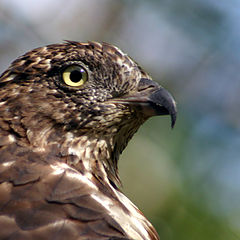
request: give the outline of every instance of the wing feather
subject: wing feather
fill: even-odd
[[[18,150],[19,155],[11,158],[12,164],[6,164],[9,151],[7,149],[2,151],[0,159],[0,227],[5,230],[0,232],[0,239],[70,239],[129,239],[127,235],[120,225],[109,214],[103,206],[92,197],[93,194],[101,194],[96,184],[88,178],[65,164],[52,160],[45,161],[44,154],[39,154],[28,152],[23,150]],[[107,200],[111,203],[111,197]]]

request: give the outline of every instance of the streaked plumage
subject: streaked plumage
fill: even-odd
[[[117,163],[120,155],[133,135],[144,121],[152,116],[170,114],[173,126],[176,118],[176,108],[174,100],[168,92],[151,80],[150,76],[146,73],[131,59],[117,48],[105,43],[101,44],[96,42],[82,43],[69,41],[65,43],[51,45],[33,50],[15,60],[7,70],[1,75],[0,84],[0,239],[100,239],[159,239],[157,234],[153,227],[137,208],[122,194],[118,187],[119,181]]]

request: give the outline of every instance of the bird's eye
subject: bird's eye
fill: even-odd
[[[87,71],[83,68],[79,66],[75,65],[71,66],[70,66],[65,69],[62,75],[64,82],[69,86],[75,87],[79,87],[85,83],[87,81],[88,77]]]

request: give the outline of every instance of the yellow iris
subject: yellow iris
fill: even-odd
[[[67,67],[64,71],[62,76],[65,83],[69,86],[75,87],[79,87],[83,85],[87,80],[88,79],[88,75],[86,70],[80,66],[74,65]]]

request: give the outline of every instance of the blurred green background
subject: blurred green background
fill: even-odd
[[[108,42],[118,46],[136,60],[157,81],[171,92],[177,100],[179,113],[175,130],[170,130],[170,117],[158,117],[148,120],[131,141],[120,160],[120,174],[123,184],[123,192],[139,207],[155,226],[162,240],[235,240],[240,239],[240,119],[240,81],[239,77],[240,61],[240,33],[239,29],[240,13],[240,0],[234,0],[141,0],[70,0],[66,1],[62,0],[0,0],[0,68],[1,72],[17,57],[27,51],[46,44],[61,42],[65,39],[83,41],[91,40]]]

